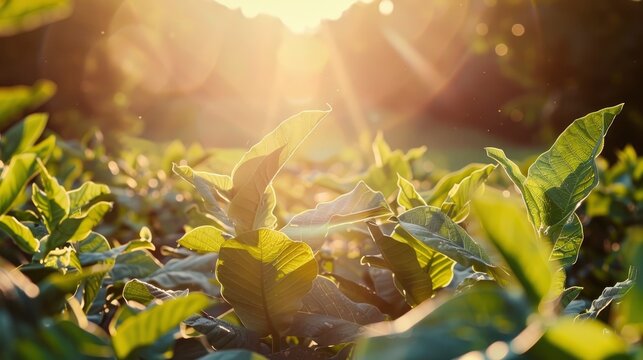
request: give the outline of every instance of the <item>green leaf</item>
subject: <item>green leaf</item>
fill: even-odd
[[[496,161],[501,165],[513,183],[516,185],[523,196],[527,196],[528,192],[524,190],[524,185],[526,178],[520,169],[521,168],[507,157],[503,150],[497,148],[489,147],[485,148],[487,156]]]
[[[556,249],[567,249],[552,256],[552,260],[558,260],[564,265],[570,265],[576,262],[582,238],[579,234],[580,228],[574,216],[574,212],[580,204],[598,184],[598,171],[595,160],[602,150],[605,136],[612,122],[622,109],[622,104],[592,113],[574,121],[558,138],[549,150],[540,155],[530,167],[526,177],[521,173],[516,165],[508,159],[501,150],[487,147],[487,154],[501,164],[511,179],[521,191],[528,210],[531,222],[539,235],[549,238]],[[558,240],[564,242],[557,245]]]
[[[438,208],[430,206],[416,208],[408,211],[398,216],[399,225],[406,232],[432,249],[445,255],[466,267],[470,266],[474,266],[477,270],[495,272],[497,267],[493,265],[485,251],[468,235],[466,231],[454,222]]]
[[[524,329],[530,312],[521,299],[513,297],[494,285],[487,286],[481,285],[453,297],[437,307],[431,302],[426,302],[410,311],[393,322],[377,324],[369,332],[366,338],[358,342],[353,359],[385,360],[392,359],[454,359],[470,351],[483,349],[497,341],[510,341]]]
[[[289,331],[292,335],[311,338],[321,345],[332,345],[353,341],[362,330],[364,325],[384,320],[385,318],[378,308],[370,304],[354,302],[344,295],[332,281],[319,275],[313,283],[313,288],[304,298],[302,311],[298,312]]]
[[[115,281],[131,278],[145,278],[161,268],[161,263],[148,252],[146,251],[137,251],[120,255],[116,259],[116,263],[110,273],[111,278]]]
[[[109,267],[104,269],[104,271],[98,272],[84,280],[83,295],[83,302],[84,300],[83,310],[87,313],[89,312],[102,287],[103,281],[105,277],[113,267],[114,263],[114,259],[106,262]]]
[[[261,217],[257,216],[265,200],[266,189],[276,175],[301,144],[330,111],[306,111],[298,114],[286,120],[243,155],[232,173],[233,182],[232,197],[228,214],[233,220],[238,234],[256,229],[261,226],[270,225],[265,223],[266,215]]]
[[[33,254],[37,252],[39,247],[39,242],[34,236],[29,228],[13,217],[5,215],[0,215],[0,230],[6,233],[21,250],[29,254]]]
[[[318,249],[323,243],[328,232],[331,227],[365,220],[382,216],[390,215],[391,213],[385,198],[380,192],[376,192],[363,182],[359,182],[353,190],[338,197],[332,201],[318,204],[315,209],[311,209],[294,216],[290,221],[281,231],[293,239],[299,241],[304,241],[310,244],[314,249]]]
[[[65,247],[50,251],[41,262],[45,267],[50,267],[59,270],[63,273],[65,273],[72,268],[74,268],[78,270],[82,269],[80,262],[74,249],[69,247]]]
[[[223,351],[217,351],[209,354],[198,359],[199,360],[267,360],[269,359],[260,354],[246,350],[225,350]]]
[[[209,298],[202,294],[194,293],[184,297],[167,300],[165,302],[126,319],[116,328],[116,332],[112,334],[112,343],[117,357],[122,359],[127,357],[134,351],[146,346],[154,345],[155,341],[177,326],[182,321],[191,315],[206,308],[211,302]]]
[[[44,220],[46,227],[50,233],[69,215],[70,200],[66,191],[58,182],[56,178],[50,175],[44,165],[39,160],[40,170],[40,177],[43,188],[42,190],[35,184],[33,184],[32,196],[32,200]]]
[[[409,244],[415,251],[417,260],[422,267],[428,270],[434,292],[439,289],[445,287],[450,284],[454,276],[454,267],[456,262],[444,254],[434,250],[423,242],[417,239],[404,230],[400,225],[396,225],[390,237],[399,242]]]
[[[186,165],[181,165],[173,164],[172,169],[174,172],[190,183],[195,186],[199,182],[203,182],[207,184],[215,190],[221,193],[225,194],[232,189],[233,185],[231,176],[202,171],[196,171]]]
[[[556,261],[562,266],[571,266],[576,262],[583,239],[583,230],[581,222],[577,214],[572,214],[564,225],[558,237],[555,242],[549,258],[550,261]]]
[[[636,280],[636,271],[631,269],[627,279],[621,282],[617,282],[613,287],[606,287],[598,298],[593,301],[590,308],[587,312],[579,314],[575,319],[587,319],[591,318],[596,319],[601,311],[608,307],[613,302],[617,302],[621,301],[634,285]]]
[[[134,278],[126,283],[123,289],[123,297],[127,302],[134,301],[144,305],[147,305],[155,299],[164,301],[172,298],[185,296],[188,294],[188,290],[180,291],[165,290],[157,287],[151,284]]]
[[[217,350],[228,349],[234,349],[243,348],[253,350],[259,350],[261,344],[257,334],[245,328],[234,326],[221,319],[201,316],[195,316],[185,320],[185,324],[193,328],[197,331],[205,336],[209,344]]]
[[[459,223],[465,220],[469,213],[470,203],[471,199],[474,194],[484,183],[490,174],[496,167],[495,165],[488,165],[480,169],[474,171],[469,175],[453,186],[441,206],[441,210],[455,222]]]
[[[564,317],[559,320],[547,329],[543,337],[538,340],[534,346],[529,349],[525,355],[530,358],[537,359],[610,359],[627,358],[627,347],[623,339],[621,338],[612,331],[607,330],[605,325],[593,319],[581,322],[574,322],[572,318]]]
[[[483,196],[475,199],[473,205],[476,215],[489,239],[496,248],[505,261],[533,304],[537,306],[540,302],[549,292],[554,279],[547,257],[548,249],[544,249],[544,245],[538,238],[533,228],[528,221],[524,209],[517,202],[510,198],[505,198],[497,193],[488,192]]]
[[[392,152],[391,148],[385,140],[381,131],[378,131],[372,145],[372,147],[376,165],[381,167],[387,160],[391,156]]]
[[[0,129],[4,129],[11,121],[27,111],[38,107],[52,97],[56,91],[56,85],[52,82],[48,80],[39,80],[32,86],[22,86],[0,87]]]
[[[197,172],[186,166],[179,166],[174,163],[172,168],[174,172],[193,185],[204,201],[206,211],[227,227],[232,228],[232,223],[228,216],[220,206],[219,200],[228,201],[222,194],[230,190],[231,182],[231,178],[225,175],[207,174]],[[217,186],[223,186],[220,188]]]
[[[85,216],[78,218],[68,218],[62,221],[49,236],[47,243],[47,249],[50,250],[63,245],[68,242],[76,242],[85,239],[91,232],[94,227],[100,223],[106,213],[111,210],[113,204],[106,202],[98,202],[87,210]]]
[[[0,215],[3,215],[13,208],[23,191],[28,181],[38,172],[38,166],[35,154],[26,153],[17,155],[12,157],[10,163],[3,170],[0,180]]]
[[[315,341],[318,345],[325,346],[331,346],[339,344],[348,343],[354,341],[361,336],[364,331],[364,326],[352,321],[329,316],[305,312],[298,312],[295,316],[290,332],[299,336],[309,338]]]
[[[399,190],[397,198],[397,203],[405,209],[409,210],[413,208],[427,205],[424,200],[416,190],[412,183],[402,177],[398,175],[398,180],[397,185]]]
[[[48,161],[56,147],[56,135],[49,135],[48,137],[36,144],[28,148],[23,152],[28,153],[33,153],[45,163]]]
[[[108,186],[103,184],[97,184],[91,181],[89,181],[82,184],[79,188],[69,191],[68,194],[70,201],[70,210],[69,212],[71,216],[81,213],[83,208],[100,196],[105,195],[110,193],[110,190]]]
[[[569,304],[576,299],[583,289],[582,287],[577,286],[574,286],[567,288],[561,293],[560,297],[559,308],[562,309],[566,309]]]
[[[226,241],[221,247],[216,272],[218,281],[222,284],[221,293],[226,301],[231,304],[245,326],[261,335],[281,335],[290,327],[294,314],[302,307],[302,298],[310,291],[313,281],[317,275],[317,265],[309,246],[304,243],[294,242],[282,233],[267,229],[259,229]]]
[[[396,150],[389,154],[381,165],[374,164],[370,167],[365,175],[363,180],[367,185],[376,190],[382,192],[384,196],[388,198],[392,194],[398,189],[397,182],[397,177],[399,176],[406,179],[412,178],[412,172],[411,167],[408,161],[400,150]]]
[[[430,195],[426,201],[428,205],[439,206],[447,199],[449,193],[454,186],[476,171],[482,169],[488,165],[484,164],[472,163],[459,170],[446,175],[440,178],[440,179],[431,191]]]
[[[433,285],[430,273],[431,265],[428,261],[421,263],[418,255],[411,245],[410,245],[401,238],[395,239],[389,236],[384,235],[380,229],[374,223],[368,222],[368,227],[372,237],[379,249],[388,267],[395,275],[395,282],[401,286],[400,291],[404,296],[409,305],[416,306],[433,296]]]
[[[226,239],[222,231],[212,226],[200,226],[189,231],[178,240],[178,244],[191,250],[201,252],[218,252],[221,246]]]
[[[335,283],[327,278],[318,275],[313,282],[312,288],[303,299],[303,306],[301,311],[309,313],[319,314],[350,321],[357,324],[363,325],[385,320],[385,318],[378,308],[370,304],[364,303],[357,303],[351,300],[341,292]],[[292,335],[298,335],[295,331]]]
[[[104,261],[108,259],[115,259],[122,254],[128,253],[134,251],[147,249],[148,250],[155,250],[155,245],[151,241],[145,240],[133,240],[123,245],[114,248],[98,252],[91,252],[85,251],[80,253],[79,257],[83,266],[89,265]]]
[[[71,13],[71,4],[69,0],[31,0],[27,1],[13,0],[6,0],[0,8],[0,36],[10,36],[18,33],[32,30],[44,25],[64,19]]]
[[[2,134],[2,145],[0,148],[2,155],[2,159],[6,161],[16,154],[22,153],[27,149],[34,145],[46,127],[48,115],[43,113],[36,113],[28,116],[23,120]]]
[[[141,277],[143,280],[157,284],[165,289],[172,289],[183,290],[187,288],[194,290],[198,290],[214,296],[219,296],[219,290],[215,283],[213,276],[217,254],[213,253],[189,256],[182,259],[175,259],[168,261],[165,265],[146,277]]]

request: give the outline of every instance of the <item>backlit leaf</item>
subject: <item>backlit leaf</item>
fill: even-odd
[[[126,319],[116,328],[116,332],[112,334],[112,342],[117,357],[122,359],[127,357],[134,351],[143,347],[152,345],[158,339],[174,328],[191,315],[207,307],[211,302],[208,297],[202,294],[195,293],[182,297],[168,300],[161,304],[153,307]]]
[[[363,182],[359,182],[355,188],[348,193],[342,195],[331,201],[318,204],[315,209],[308,210],[293,217],[290,221],[281,231],[293,239],[299,241],[304,241],[310,244],[312,248],[317,249],[322,245],[328,232],[331,227],[365,220],[376,217],[390,215],[391,213],[385,198],[380,192],[375,192]]]
[[[289,327],[295,314],[302,306],[302,299],[310,290],[317,273],[317,266],[309,246],[304,243],[292,241],[282,233],[267,229],[259,229],[226,241],[221,247],[216,272],[218,281],[222,284],[221,293],[224,299],[231,304],[245,326],[261,335],[274,335],[283,334]]]

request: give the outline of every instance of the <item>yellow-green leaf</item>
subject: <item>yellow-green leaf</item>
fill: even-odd
[[[286,235],[277,231],[266,229],[259,229],[226,241],[221,246],[216,271],[217,278],[221,285],[221,294],[226,301],[230,303],[245,326],[263,336],[267,335],[280,336],[290,327],[294,315],[302,306],[302,298],[312,289],[312,283],[317,275],[317,264],[313,257],[312,251],[307,244],[290,240]]]
[[[161,304],[153,307],[124,320],[112,335],[112,342],[117,357],[120,359],[126,358],[134,351],[153,344],[162,336],[174,328],[191,315],[206,308],[211,302],[206,295],[198,293],[194,293],[186,296],[168,300]]]
[[[1,215],[0,218],[0,230],[4,231],[13,241],[19,248],[29,254],[33,254],[38,251],[39,243],[28,227],[19,222],[18,220],[11,216]]]
[[[225,239],[222,231],[212,226],[206,226],[208,225],[195,228],[189,231],[178,240],[178,244],[191,250],[202,252],[218,252]]]

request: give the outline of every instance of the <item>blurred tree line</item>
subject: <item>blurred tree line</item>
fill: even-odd
[[[643,76],[643,2],[630,0],[481,0],[469,6],[485,6],[481,18],[470,21],[474,27],[470,55],[448,85],[426,105],[417,117],[421,119],[426,116],[462,126],[473,126],[521,143],[539,144],[550,140],[576,117],[603,107],[626,102],[624,113],[610,133],[609,149],[603,153],[609,156],[629,142],[641,153],[640,135],[643,131],[643,93],[640,89]],[[108,28],[110,18],[123,0],[76,1],[73,17],[62,22],[11,37],[0,37],[0,86],[31,84],[44,77],[52,79],[58,86],[58,94],[45,106],[53,115],[53,125],[60,133],[77,136],[93,125],[129,132],[141,132],[145,123],[138,115],[143,112],[136,105],[136,99],[122,99],[112,90],[126,85],[129,80],[106,64],[94,64],[100,76],[88,80],[78,69],[86,69],[85,59],[104,29]],[[175,127],[153,120],[148,126],[168,136],[188,136]],[[166,102],[182,94],[168,93],[154,99],[158,103]],[[394,2],[397,8],[420,6],[421,2],[412,1],[408,3]],[[398,96],[422,90],[409,85]],[[71,21],[75,26],[58,26]]]

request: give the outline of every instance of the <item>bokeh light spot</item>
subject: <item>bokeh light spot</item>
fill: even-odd
[[[525,29],[523,25],[519,23],[517,23],[512,26],[511,31],[513,35],[519,37],[525,34]]]
[[[486,23],[478,23],[476,26],[476,33],[481,36],[484,36],[488,34],[488,27]]]
[[[496,45],[495,49],[495,53],[499,56],[503,56],[507,55],[508,51],[508,47],[507,45],[503,43],[500,43]]]

